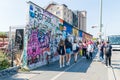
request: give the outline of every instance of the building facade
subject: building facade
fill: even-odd
[[[49,4],[46,8],[46,10],[60,18],[72,25],[73,23],[73,15],[71,10],[69,9],[68,8],[65,4],[58,4],[53,2]]]
[[[78,29],[79,29],[78,22],[78,15],[77,11],[73,11],[73,24],[72,25]]]
[[[86,32],[86,28],[87,20],[86,22],[87,18],[87,12],[85,11],[77,11],[78,15],[78,25],[79,29],[85,32]]]
[[[72,25],[78,29],[86,32],[86,22],[87,12],[85,11],[73,11],[68,8],[65,4],[58,4],[54,2],[53,2],[49,4],[45,9],[51,13],[62,19]]]

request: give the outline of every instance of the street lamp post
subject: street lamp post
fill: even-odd
[[[102,26],[103,28],[102,23],[102,0],[100,0],[100,22],[99,27],[100,25],[100,29],[99,32],[100,30],[100,34],[99,37],[101,41],[102,38],[102,34],[101,36],[102,30]]]

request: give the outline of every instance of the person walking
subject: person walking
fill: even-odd
[[[72,48],[72,44],[68,39],[67,37],[65,40],[66,53],[66,65],[70,65],[71,55]]]
[[[87,50],[87,45],[86,41],[84,42],[83,42],[82,46],[83,44],[82,51],[83,56],[87,58],[87,54],[86,56]]]
[[[59,62],[60,68],[64,67],[65,66],[64,61],[65,63],[64,57],[65,59],[65,52],[66,54],[65,49],[65,44],[63,40],[61,39],[58,45],[58,52],[60,57]]]
[[[108,41],[106,42],[105,43],[104,50],[105,58],[106,62],[105,60],[106,64],[107,67],[109,62],[109,66],[111,66],[111,61],[112,51],[112,47],[109,43]]]
[[[100,61],[103,62],[104,60],[104,49],[103,51],[104,45],[104,41],[101,42],[100,51]]]
[[[87,53],[86,57],[87,55],[87,59],[92,59],[93,47],[92,42],[90,41],[88,41]]]
[[[100,62],[101,60],[101,54],[100,56],[101,52],[101,42],[98,42],[97,44],[98,50],[97,52],[98,56]]]
[[[79,41],[79,52],[80,56],[84,55],[82,53],[82,41]]]
[[[74,61],[76,64],[77,60],[77,57],[79,49],[79,44],[78,46],[77,40],[74,40],[73,46],[73,50],[74,58],[75,59]]]
[[[91,59],[93,58],[94,48],[94,44],[92,40],[90,41],[91,47],[90,55]]]

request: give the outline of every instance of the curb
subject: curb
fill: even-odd
[[[3,77],[7,75],[7,76],[12,75],[16,73],[17,73],[17,72],[19,68],[20,67],[12,67],[8,68],[4,70],[0,71],[0,77]]]
[[[115,74],[113,68],[111,67],[112,68],[108,68],[108,80],[116,80]]]

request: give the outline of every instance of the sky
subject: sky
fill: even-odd
[[[52,1],[56,2],[60,4],[65,4],[67,5],[69,9],[74,10],[80,10],[78,11],[86,10],[87,12],[87,32],[91,34],[95,37],[98,37],[99,30],[100,12],[100,0],[0,0],[0,31],[9,31],[9,27],[12,26],[16,26],[25,25],[27,21],[26,19],[27,13],[27,1],[31,1],[35,3],[41,7],[45,7],[46,6]],[[120,0],[103,0],[102,11],[102,22],[103,26],[102,28],[103,36],[114,35],[120,35],[120,17]],[[92,26],[96,26],[96,28],[91,28]]]

